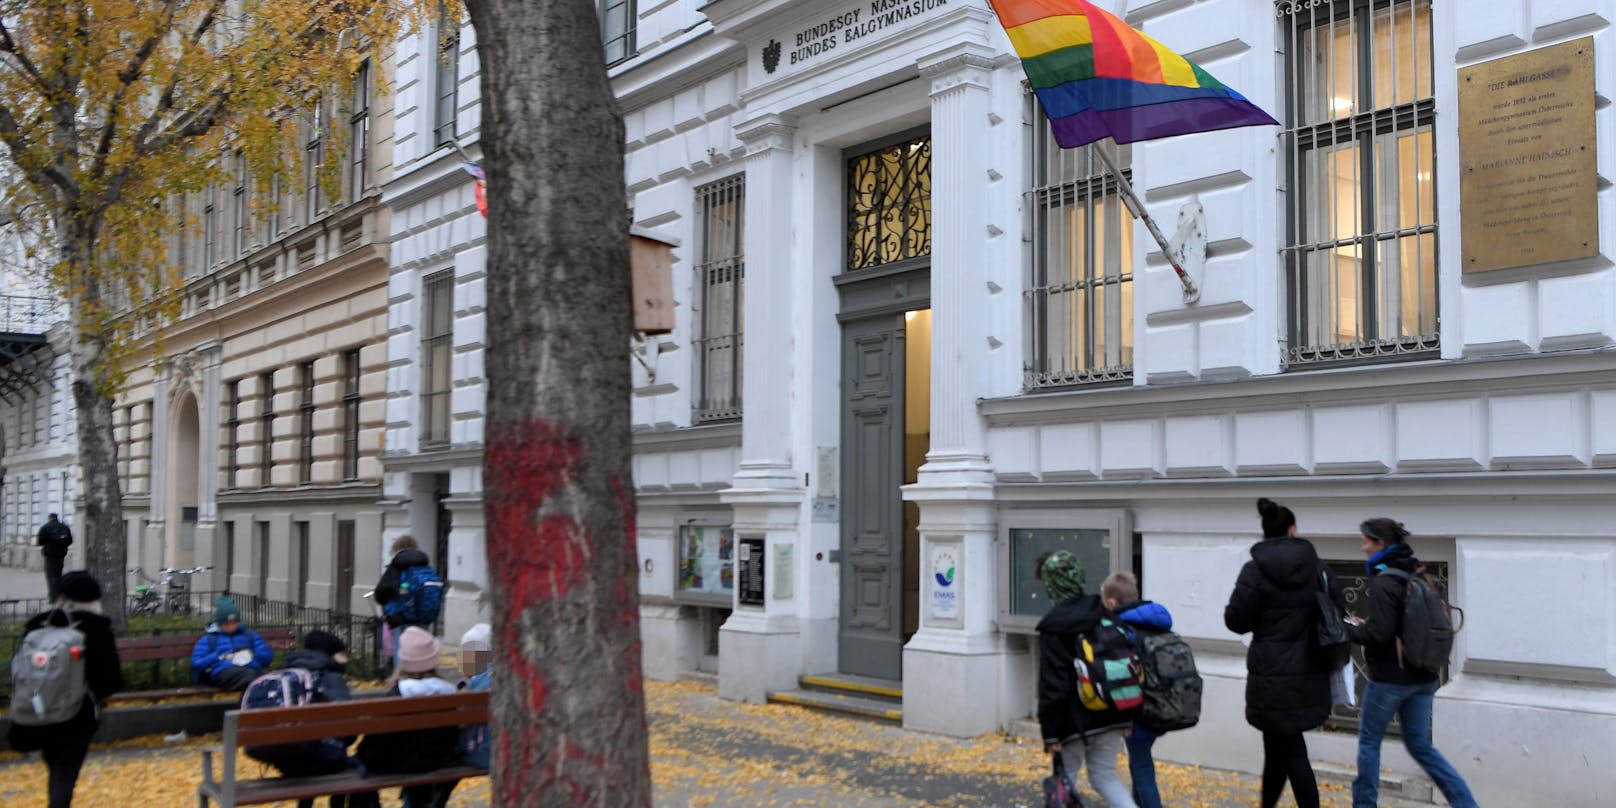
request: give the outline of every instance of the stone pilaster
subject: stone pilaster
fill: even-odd
[[[986,259],[991,215],[979,192],[994,167],[988,136],[993,66],[990,49],[967,41],[920,61],[920,71],[930,81],[932,104],[932,367],[930,447],[915,484],[904,487],[904,499],[918,503],[920,517],[921,626],[904,649],[904,669],[925,674],[904,677],[905,726],[963,737],[1001,728],[1006,717],[998,699],[984,699],[981,694],[996,694],[1009,684],[1011,660],[995,625],[998,583],[993,542],[996,527],[992,472],[986,453],[985,426],[975,407],[989,379],[987,331],[978,303],[988,290]]]

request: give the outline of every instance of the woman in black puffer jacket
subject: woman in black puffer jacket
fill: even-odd
[[[1297,536],[1294,514],[1288,509],[1264,498],[1257,503],[1265,539],[1251,548],[1252,559],[1241,570],[1225,612],[1225,626],[1238,634],[1252,633],[1247,662],[1246,715],[1248,722],[1263,734],[1262,808],[1275,807],[1288,780],[1298,808],[1318,808],[1319,796],[1303,733],[1324,724],[1332,705],[1329,670],[1316,652],[1316,626],[1319,616],[1316,595],[1322,571],[1337,609],[1345,609],[1340,585],[1319,558],[1311,542]]]

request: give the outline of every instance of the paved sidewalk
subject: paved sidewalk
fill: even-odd
[[[710,687],[696,683],[646,684],[656,808],[884,808],[902,806],[979,806],[1009,808],[1042,806],[1040,783],[1048,760],[1034,745],[993,735],[961,740],[907,731],[897,727],[820,714],[795,707],[747,705],[721,701]],[[152,738],[95,748],[81,781],[77,805],[118,806],[130,794],[142,795],[153,805],[189,804],[199,778],[199,748],[218,741],[216,736],[173,742]],[[1178,808],[1231,808],[1257,805],[1257,778],[1236,773],[1165,764],[1158,768],[1166,804]],[[0,756],[0,805],[35,804],[44,793],[45,770],[42,764],[7,753]],[[489,784],[483,779],[461,785],[450,804],[483,808],[490,805]],[[1325,806],[1343,808],[1351,803],[1341,783],[1324,784]],[[1413,808],[1414,804],[1382,800],[1382,808]],[[1084,785],[1086,805],[1103,805]],[[257,774],[259,764],[244,762],[242,772]]]

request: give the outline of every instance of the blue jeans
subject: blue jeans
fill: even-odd
[[[1130,734],[1125,737],[1134,800],[1140,808],[1163,808],[1157,784],[1152,753],[1152,747],[1159,734],[1135,724]]]
[[[1397,716],[1402,721],[1403,742],[1412,757],[1431,778],[1453,808],[1478,808],[1477,803],[1460,775],[1432,744],[1432,712],[1437,683],[1403,685],[1368,681],[1363,695],[1357,761],[1358,773],[1353,783],[1353,808],[1373,808],[1377,805],[1381,744],[1392,717]]]

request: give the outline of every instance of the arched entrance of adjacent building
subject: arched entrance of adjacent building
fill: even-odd
[[[167,527],[163,558],[165,566],[186,567],[194,565],[201,473],[204,466],[200,451],[199,409],[195,396],[187,391],[177,401],[171,413],[170,441],[168,448],[168,482],[164,516]]]

